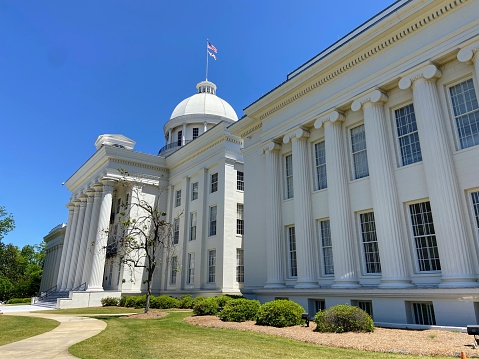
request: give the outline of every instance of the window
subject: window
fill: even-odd
[[[369,212],[360,214],[361,230],[362,237],[363,247],[365,258],[366,269],[366,273],[381,273],[381,268],[380,259],[377,240],[376,234],[374,214],[373,212]]]
[[[194,275],[195,267],[195,253],[188,253],[188,261],[187,266],[188,264],[187,277],[187,284],[194,284]]]
[[[216,234],[217,225],[216,227],[217,222],[217,218],[216,220],[217,214],[217,206],[211,206],[210,208],[209,235],[209,236],[213,236],[216,235]]]
[[[403,166],[422,161],[422,157],[416,121],[414,109],[413,105],[411,104],[395,110],[397,133],[401,155],[401,161]]]
[[[334,273],[333,256],[331,239],[330,226],[330,220],[324,220],[320,222],[321,242],[322,246],[323,262],[323,269],[325,275],[333,275]]]
[[[177,207],[181,206],[181,190],[177,190],[176,192],[175,207]]]
[[[351,129],[351,147],[353,159],[354,175],[354,179],[358,179],[369,176],[368,164],[367,157],[366,142],[364,125],[361,125]]]
[[[192,182],[192,194],[191,199],[192,201],[197,199],[198,197],[198,182],[194,182],[193,184]]]
[[[218,173],[215,173],[211,175],[211,193],[216,192],[218,189]]]
[[[177,274],[177,257],[175,256],[174,255],[171,259],[171,268],[170,279],[170,283],[171,285],[175,285],[176,284]]]
[[[366,301],[356,300],[352,300],[351,303],[351,305],[356,306],[363,310],[369,315],[373,318],[373,312],[372,305],[372,301]]]
[[[240,171],[237,171],[237,190],[242,191],[244,191],[244,173]]]
[[[452,104],[452,106],[457,128],[460,148],[462,149],[477,145],[479,144],[479,107],[474,87],[473,80],[471,79],[449,88]]]
[[[471,197],[473,208],[475,221],[476,223],[476,228],[478,235],[479,233],[479,192],[473,192],[472,194],[471,192]]]
[[[120,211],[121,205],[121,199],[119,198],[117,200],[116,213],[117,215]]]
[[[414,238],[419,270],[420,271],[436,271],[441,269],[439,255],[436,240],[434,227],[430,204],[429,202],[423,202],[410,205],[410,212],[412,229]]]
[[[294,226],[286,228],[288,232],[289,252],[290,276],[292,277],[296,277],[297,275],[297,262],[296,247],[295,232],[295,228]]]
[[[294,194],[293,179],[293,170],[292,155],[289,155],[285,156],[285,166],[286,186],[286,199],[293,198]]]
[[[211,283],[215,282],[215,276],[216,256],[216,250],[209,250],[208,253],[208,282]]]
[[[244,222],[243,218],[244,208],[243,204],[238,203],[237,206],[237,220],[236,233],[242,235],[244,234]]]
[[[193,128],[193,140],[197,138],[199,134],[199,128]]]
[[[314,305],[315,313],[319,312],[320,311],[325,310],[325,300],[319,299],[321,300],[314,300]]]
[[[327,188],[327,183],[326,162],[325,147],[325,143],[323,140],[322,142],[315,144],[315,155],[316,175],[317,189],[319,190]]]
[[[415,324],[426,325],[436,325],[436,323],[433,304],[429,302],[420,302],[416,303],[412,303],[413,308],[414,320]]]
[[[237,258],[236,265],[236,280],[239,284],[244,282],[244,253],[243,249],[238,248],[236,252],[236,260]]]
[[[197,227],[197,212],[191,212],[190,215],[190,234],[189,241],[196,240],[196,235],[197,235],[196,231]]]
[[[177,138],[177,146],[181,146],[182,144],[182,131],[178,131]]]
[[[179,242],[179,218],[175,218],[173,224],[173,244],[178,244]]]

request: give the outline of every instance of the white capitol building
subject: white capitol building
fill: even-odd
[[[99,136],[96,152],[66,183],[72,194],[67,225],[56,228],[47,236],[48,252],[42,290],[54,286],[66,292],[86,282],[86,290],[69,292],[71,300],[58,300],[66,307],[77,296],[99,297],[108,293],[140,293],[141,281],[131,281],[121,267],[109,267],[102,256],[92,255],[86,243],[103,241],[97,229],[114,224],[115,202],[128,194],[115,187],[119,166],[144,176],[145,185],[167,189],[163,204],[172,219],[181,212],[178,245],[182,247],[181,268],[173,283],[164,266],[155,283],[156,293],[176,295],[183,293],[201,294],[238,293],[264,301],[285,297],[299,302],[310,314],[333,305],[346,303],[357,305],[370,313],[377,324],[399,326],[463,326],[479,322],[479,107],[477,96],[479,85],[479,2],[472,0],[399,0],[286,76],[286,81],[247,107],[239,122],[230,106],[215,95],[216,87],[208,81],[198,84],[199,93],[179,103],[164,128],[167,144],[156,157],[132,151],[134,142],[121,136]],[[197,239],[189,239],[194,218]],[[209,235],[214,217],[216,234]],[[196,185],[198,199],[190,199]],[[189,281],[193,266],[194,280]]]

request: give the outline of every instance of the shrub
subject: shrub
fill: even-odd
[[[126,297],[125,306],[127,307],[140,308],[144,308],[146,303],[146,295],[142,295],[144,296],[130,296]]]
[[[31,303],[31,299],[30,297],[28,298],[12,298],[7,301],[6,304],[25,304],[25,303],[29,304]]]
[[[223,321],[243,322],[249,320],[254,320],[257,314],[260,307],[260,302],[257,300],[250,300],[243,298],[231,300],[226,303],[222,310],[219,314],[219,318]]]
[[[102,298],[101,301],[102,306],[118,306],[120,301],[120,299],[119,298],[111,297],[104,297],[106,298]]]
[[[119,301],[119,306],[122,307],[126,307],[126,306],[127,297],[126,296],[122,296]]]
[[[180,297],[179,302],[179,308],[186,309],[191,309],[193,306],[194,300],[191,295],[184,295]]]
[[[218,305],[217,298],[213,297],[210,297],[206,298],[202,297],[201,299],[195,298],[195,300],[193,306],[193,312],[194,314],[199,316],[206,315],[216,315],[218,311]]]
[[[273,300],[275,301],[268,302],[264,304],[259,308],[256,321],[256,324],[261,325],[279,327],[284,327],[298,325],[302,323],[302,314],[305,310],[300,305],[290,300]]]
[[[216,299],[218,307],[224,307],[226,304],[227,303],[235,299],[235,298],[231,297],[233,296],[227,295],[218,295],[220,296],[216,296]]]
[[[164,309],[177,308],[179,305],[179,300],[176,298],[171,297],[171,296],[162,295],[154,298],[153,295],[150,299],[150,307],[153,308],[160,309]]]
[[[323,311],[316,313],[314,320],[317,325],[316,331],[323,332],[334,332],[338,333],[345,332],[370,332],[374,331],[374,323],[370,316],[363,310],[355,306],[345,304],[343,305],[337,305]]]

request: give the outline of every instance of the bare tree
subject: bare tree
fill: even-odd
[[[145,185],[137,178],[130,176],[126,171],[120,170],[123,175],[121,184],[127,188],[127,192],[131,193],[131,203],[121,203],[121,208],[119,221],[120,229],[116,235],[109,235],[110,239],[106,249],[108,257],[112,260],[118,260],[122,264],[130,268],[132,274],[138,268],[144,268],[144,276],[143,281],[147,286],[146,300],[144,312],[149,312],[153,275],[162,263],[167,268],[172,265],[173,258],[177,258],[179,247],[174,241],[173,228],[172,224],[167,221],[166,211],[160,207],[160,200],[163,193],[159,186],[154,186],[157,190],[156,195],[147,197],[142,190]]]

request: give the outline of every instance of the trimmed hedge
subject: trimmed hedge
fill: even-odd
[[[323,332],[334,332],[338,333],[347,332],[370,332],[374,331],[374,323],[371,317],[364,311],[358,307],[345,304],[343,305],[337,305],[323,311],[316,313],[314,321],[317,325],[316,331]]]
[[[150,308],[157,309],[163,309],[178,308],[180,303],[180,301],[176,298],[164,295],[162,295],[157,297],[151,296],[150,301]]]
[[[243,298],[239,298],[227,302],[219,314],[219,318],[223,321],[238,322],[243,322],[249,320],[254,320],[257,314],[260,307],[260,302],[257,300],[250,300]]]
[[[192,309],[194,301],[194,300],[191,295],[187,294],[189,295],[182,295],[179,300],[179,308],[186,309]]]
[[[275,300],[264,304],[260,307],[257,315],[256,324],[260,325],[278,327],[284,327],[298,325],[302,323],[302,314],[304,311],[303,307],[293,301],[281,299],[283,300]]]
[[[27,298],[12,298],[7,301],[6,304],[30,304],[31,302],[31,298],[29,297]]]
[[[193,313],[198,316],[209,315],[216,315],[218,312],[218,302],[216,297],[198,297],[194,299],[193,309]]]
[[[118,306],[120,302],[120,298],[110,297],[104,297],[106,298],[102,298],[101,301],[102,306]]]

